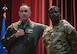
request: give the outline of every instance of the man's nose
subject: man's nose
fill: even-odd
[[[58,16],[58,14],[57,13],[53,13],[54,16]]]
[[[27,13],[23,11],[22,14],[26,14]]]

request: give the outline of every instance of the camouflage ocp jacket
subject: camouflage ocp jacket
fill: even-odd
[[[76,51],[77,53],[77,35],[76,31],[73,26],[68,23],[67,21],[64,20],[60,21],[61,22],[57,25],[59,26],[50,26],[47,28],[45,30],[43,35],[44,41],[45,46],[47,50],[47,54],[77,54]]]
[[[3,39],[2,40],[3,45],[8,49],[6,50],[10,53],[7,54],[37,54],[34,52],[36,52],[35,48],[36,50],[36,46],[38,42],[39,37],[42,36],[44,30],[47,26],[42,24],[36,23],[29,20],[27,24],[26,25],[22,22],[20,21],[13,23],[8,27],[5,35]],[[18,29],[23,29],[25,33],[24,35],[18,38],[16,38],[14,34],[16,33]],[[25,26],[24,27],[24,25],[25,25]]]

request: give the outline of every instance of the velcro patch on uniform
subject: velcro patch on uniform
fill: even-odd
[[[33,33],[33,29],[31,28],[26,28],[25,31],[27,33]]]

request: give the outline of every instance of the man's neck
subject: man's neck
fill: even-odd
[[[23,24],[27,24],[27,23],[29,19],[25,20],[20,20],[25,23]]]
[[[55,26],[57,26],[59,23],[59,21],[52,21],[52,25]]]

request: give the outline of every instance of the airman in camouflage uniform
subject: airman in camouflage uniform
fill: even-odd
[[[38,41],[40,37],[41,36],[42,36],[44,30],[47,26],[42,24],[31,21],[29,17],[30,17],[31,13],[31,11],[30,7],[25,4],[24,3],[21,7],[20,5],[19,14],[20,17],[19,21],[13,23],[9,26],[8,27],[6,31],[6,33],[2,39],[2,41],[1,39],[2,43],[6,48],[8,52],[6,53],[9,54],[36,54],[36,47],[38,43]]]
[[[52,21],[52,26],[50,26],[47,28],[46,29],[44,32],[43,36],[44,40],[44,43],[47,50],[47,54],[77,54],[76,52],[77,50],[77,34],[75,28],[69,23],[65,20],[61,20],[60,17],[60,11],[58,7],[54,6],[53,6],[47,11],[49,11],[48,14],[50,18]]]

